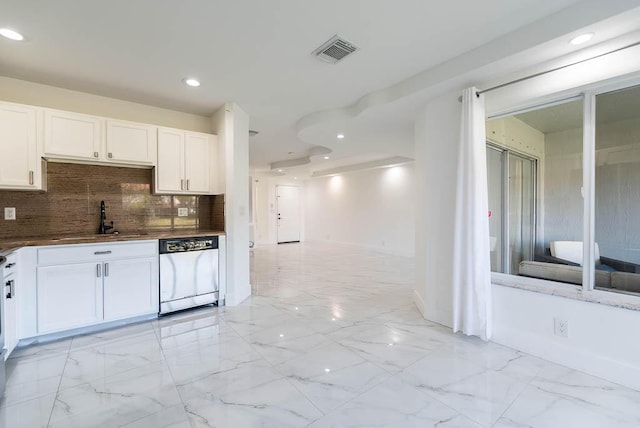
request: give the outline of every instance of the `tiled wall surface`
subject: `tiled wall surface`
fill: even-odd
[[[224,195],[210,196],[165,196],[151,195],[152,169],[143,169],[57,163],[49,162],[47,170],[47,192],[8,191],[0,190],[0,207],[15,207],[17,220],[13,221],[0,220],[0,239],[40,236],[90,234],[97,233],[100,220],[100,201],[105,200],[108,223],[113,220],[115,229],[123,233],[150,230],[168,230],[182,228],[197,228],[205,230],[224,230]],[[178,217],[178,208],[188,208],[188,217]]]

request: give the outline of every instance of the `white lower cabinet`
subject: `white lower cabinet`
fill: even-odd
[[[5,299],[4,306],[4,311],[3,315],[4,319],[5,347],[7,350],[7,356],[11,353],[16,346],[18,342],[17,317],[17,306],[15,301],[15,297],[12,298],[3,293],[3,298]]]
[[[104,264],[103,294],[104,298],[104,320],[115,320],[158,311],[158,296],[159,288],[158,283],[154,281],[158,267],[158,257],[153,258],[118,260],[111,261]]]
[[[3,303],[4,303],[2,315],[1,325],[4,335],[4,345],[7,350],[6,356],[7,359],[18,343],[18,319],[17,315],[18,281],[18,276],[16,267],[17,261],[17,254],[12,254],[7,257],[7,263],[0,268],[4,272],[0,272],[0,278],[4,275],[4,287],[1,286]]]
[[[36,288],[37,314],[37,335],[56,332],[139,316],[158,313],[159,298],[157,241],[134,241],[130,243],[86,244],[40,247],[38,251],[38,259]]]
[[[103,315],[102,278],[97,276],[97,263],[82,263],[56,266],[37,267],[37,297],[38,333],[45,333],[90,325],[102,321]]]

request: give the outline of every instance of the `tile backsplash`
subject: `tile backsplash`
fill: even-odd
[[[0,189],[0,208],[15,207],[17,220],[11,221],[0,218],[0,239],[40,236],[90,234],[97,233],[100,221],[100,201],[105,200],[107,223],[114,221],[114,229],[123,233],[150,230],[170,230],[184,228],[210,230],[224,230],[224,195],[206,196],[191,196],[177,195],[173,196],[153,195],[151,191],[153,171],[149,169],[58,163],[49,162],[47,169],[47,192],[9,191]],[[181,213],[187,216],[178,216],[179,207]]]

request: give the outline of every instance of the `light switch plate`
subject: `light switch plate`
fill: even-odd
[[[15,207],[5,207],[4,210],[4,219],[7,220],[16,220],[16,211]]]
[[[178,217],[187,217],[188,215],[188,208],[178,208]]]

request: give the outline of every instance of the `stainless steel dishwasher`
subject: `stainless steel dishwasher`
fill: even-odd
[[[218,236],[206,236],[202,237],[171,239],[159,239],[160,291],[160,314],[164,314],[193,307],[209,304],[217,303],[219,296]]]

